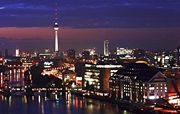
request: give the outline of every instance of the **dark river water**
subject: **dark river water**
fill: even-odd
[[[45,95],[41,94],[42,95],[38,95],[30,97],[18,95],[14,96],[6,97],[2,95],[0,95],[0,114],[134,114],[129,112],[128,111],[119,109],[117,105],[115,105],[105,102],[101,102],[99,101],[86,98],[78,97],[69,95],[68,100],[62,100],[61,98],[58,100],[52,100],[49,98],[45,97]],[[14,69],[10,71],[10,75],[9,80],[10,80],[9,84],[13,87],[14,86],[23,86],[24,84],[23,79],[24,81],[24,70],[20,69]],[[0,81],[0,85],[3,85],[3,75],[1,72],[0,77],[1,75]]]
[[[61,100],[63,99],[55,100],[51,100],[47,98],[43,95],[39,95],[31,97],[21,96],[17,96],[5,97],[1,95],[0,98],[0,114],[134,114],[124,110],[120,110],[117,105],[114,105],[106,102],[102,102],[90,99],[79,97],[73,96],[69,96],[68,100]]]

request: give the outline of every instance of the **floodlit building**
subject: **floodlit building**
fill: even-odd
[[[122,48],[117,47],[116,52],[117,55],[132,55],[133,54],[133,50],[132,49]]]
[[[147,99],[153,100],[156,99],[163,98],[167,98],[168,96],[167,82],[167,78],[163,73],[159,72],[153,76],[148,82],[147,89]]]
[[[82,77],[82,88],[86,90],[97,91],[104,92],[108,92],[109,90],[109,82],[108,84],[109,80],[110,76],[111,76],[120,68],[122,68],[122,65],[103,64],[99,64],[83,63],[78,63],[76,67],[77,77]]]
[[[16,52],[16,57],[19,57],[20,55],[20,51],[17,47]]]
[[[114,75],[110,77],[109,84],[110,87],[109,94],[112,99],[120,100],[121,99],[135,102],[139,102],[144,103],[147,98],[147,88],[148,82],[157,72],[158,74],[158,69],[155,69],[151,68],[145,64],[139,63],[131,63],[133,64],[129,64],[123,68],[119,69]]]

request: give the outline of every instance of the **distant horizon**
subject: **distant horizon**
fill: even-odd
[[[42,53],[45,49],[50,49],[51,52],[54,52],[54,39],[48,38],[50,39],[43,39],[43,41],[40,39],[37,40],[36,38],[28,39],[14,39],[16,40],[9,38],[4,38],[7,40],[6,44],[7,48],[4,47],[4,48],[1,47],[0,51],[4,56],[5,50],[6,49],[8,49],[8,53],[11,55],[15,55],[15,51],[17,48],[20,49],[20,52],[28,52],[33,53],[35,51]],[[115,43],[112,43],[111,39],[110,41],[109,39],[110,45],[109,43],[109,48],[110,52],[111,52],[115,51],[117,47],[121,48],[136,49],[141,49],[153,52],[171,51],[173,51],[180,46],[180,45],[175,46],[171,48],[160,47],[159,49],[155,48],[149,48],[151,49],[140,47],[134,47],[124,46],[118,45]],[[76,52],[76,54],[78,54],[84,50],[82,49],[91,49],[95,48],[96,50],[99,54],[103,54],[103,46],[104,40],[102,40],[102,42],[97,46],[91,46],[87,47],[85,46],[80,48],[78,47],[68,47],[64,46],[63,49],[61,43],[60,44],[60,49],[59,47],[60,52],[66,51],[70,49],[74,49]],[[44,45],[44,47],[37,47],[39,46],[29,48],[28,44],[29,45],[33,44],[31,43],[36,43],[36,45],[37,45],[41,43],[45,44]],[[14,43],[15,41],[19,46],[12,45],[14,44]],[[8,45],[12,43],[13,44],[10,46]],[[0,37],[0,43],[2,39]],[[61,42],[61,39],[59,39],[59,42]],[[21,45],[19,44],[23,44]],[[8,42],[9,41],[11,42]],[[51,43],[53,44],[50,44]]]

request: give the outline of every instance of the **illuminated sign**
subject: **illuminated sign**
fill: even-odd
[[[44,62],[44,66],[45,68],[49,68],[53,66],[53,62],[51,61],[49,62]]]

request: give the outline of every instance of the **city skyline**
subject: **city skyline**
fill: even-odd
[[[85,48],[90,48],[97,47],[98,50],[103,50],[103,40],[110,40],[110,49],[114,49],[116,47],[143,48],[152,50],[167,49],[173,49],[179,46],[180,28],[180,24],[178,21],[180,17],[178,4],[180,4],[180,2],[176,0],[172,1],[164,0],[166,1],[142,1],[138,0],[134,1],[128,0],[116,1],[98,0],[100,1],[91,0],[93,1],[81,0],[76,1],[72,0],[64,1],[58,1],[59,7],[59,21],[60,29],[59,33],[60,39],[60,51],[71,48],[78,50]],[[5,1],[1,1],[0,12],[2,18],[0,24],[1,25],[0,32],[0,42],[1,40],[0,48],[4,50],[5,48],[9,48],[9,50],[17,48],[28,50],[32,50],[49,48],[53,51],[54,43],[53,25],[55,1],[53,2],[49,0],[37,1],[32,0],[30,1],[22,1],[24,0],[14,1],[7,0]]]
[[[180,0],[4,0],[0,0],[0,15],[1,19],[0,24],[0,112],[4,114],[100,114],[180,114],[180,31]]]

